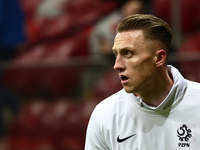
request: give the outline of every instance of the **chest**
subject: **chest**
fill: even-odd
[[[141,115],[139,112],[125,113],[122,115],[116,115],[110,123],[104,124],[104,138],[109,148],[113,150],[173,150],[186,150],[190,149],[195,150],[200,147],[200,115],[194,115],[193,110],[187,112],[180,109],[179,111],[163,116],[159,115],[157,116],[145,115]]]

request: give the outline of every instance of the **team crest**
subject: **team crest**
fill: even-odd
[[[178,146],[181,147],[190,147],[190,143],[188,143],[188,142],[192,136],[192,132],[191,129],[190,129],[184,124],[178,129],[177,130],[177,135],[180,141],[185,143],[178,143]]]

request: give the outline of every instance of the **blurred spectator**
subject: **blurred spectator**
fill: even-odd
[[[112,51],[113,41],[114,43],[114,38],[116,34],[116,28],[118,23],[126,16],[133,14],[140,13],[144,13],[144,5],[143,1],[137,0],[128,0],[123,3],[120,8],[116,10],[105,16],[97,22],[94,26],[91,32],[91,34],[89,38],[90,51],[90,55],[94,57],[96,62],[101,62],[105,64],[103,67],[99,67],[98,70],[94,68],[95,69],[90,69],[89,71],[85,71],[84,75],[82,75],[84,83],[83,82],[85,92],[82,92],[87,94],[85,95],[91,95],[95,97],[99,97],[93,93],[95,92],[95,93],[99,93],[98,89],[96,90],[94,89],[98,88],[98,81],[104,80],[104,78],[109,78],[109,73],[113,66],[115,57]],[[103,92],[102,90],[100,96],[104,96]],[[110,85],[111,88],[114,85]]]
[[[6,60],[12,57],[16,51],[17,46],[22,42],[26,41],[25,40],[25,37],[23,29],[24,21],[23,23],[24,19],[23,12],[21,11],[20,4],[18,0],[1,0],[0,3],[0,60]]]
[[[115,11],[101,19],[95,26],[91,34],[90,41],[90,50],[92,55],[96,57],[103,57],[101,58],[109,61],[110,59],[112,63],[110,64],[113,64],[114,56],[112,52],[113,39],[114,39],[116,33],[116,29],[118,22],[120,22],[122,18],[123,18],[129,15],[134,14],[140,13],[144,13],[144,4],[142,1],[138,0],[128,0],[130,1],[126,1],[121,7],[121,8]]]
[[[17,47],[22,44],[21,43],[25,41],[25,36],[23,31],[24,19],[23,12],[21,11],[20,4],[18,0],[0,0],[0,63],[1,61],[0,68],[0,112],[0,137],[2,138],[6,132],[6,128],[8,124],[5,124],[4,112],[5,108],[6,108],[11,111],[15,114],[17,113],[19,108],[18,101],[14,94],[7,89],[2,85],[2,76],[4,69],[4,64],[2,64],[2,61],[6,61],[12,58],[12,56],[16,53],[17,49]]]
[[[38,18],[41,18],[54,19],[61,15],[63,12],[63,10],[65,6],[68,1],[69,0],[43,0],[36,9],[36,14]]]
[[[152,0],[142,0],[144,6],[143,6],[146,13],[152,13]],[[131,1],[129,0],[116,0],[119,4],[120,6],[124,5],[127,1]]]

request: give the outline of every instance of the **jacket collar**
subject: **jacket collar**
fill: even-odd
[[[143,103],[142,99],[132,94],[136,103],[137,104],[145,109],[157,111],[161,111],[166,109],[175,104],[179,103],[183,97],[186,89],[187,89],[187,83],[186,81],[180,73],[176,68],[170,65],[167,66],[167,68],[170,75],[171,73],[174,83],[169,93],[162,103],[158,106],[156,107],[150,106],[144,102]]]

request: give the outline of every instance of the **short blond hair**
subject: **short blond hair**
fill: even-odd
[[[117,33],[126,31],[137,30],[142,30],[144,34],[145,39],[148,40],[157,40],[162,42],[166,48],[165,50],[167,54],[168,54],[171,48],[173,40],[173,36],[172,31],[170,27],[166,22],[159,18],[153,15],[143,14],[133,14],[135,15],[131,15],[125,18],[118,24],[117,29]]]

